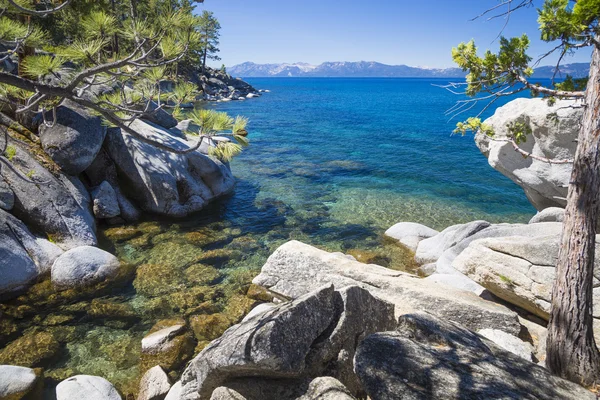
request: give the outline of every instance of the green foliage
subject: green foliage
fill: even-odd
[[[16,155],[17,151],[15,147],[10,145],[8,146],[7,146],[5,151],[4,152],[4,156],[10,161],[14,160],[13,159]]]
[[[511,138],[516,142],[514,143],[520,144],[526,142],[526,137],[532,133],[531,127],[527,124],[521,121],[513,121],[507,125],[509,136]]]
[[[42,77],[50,75],[57,75],[65,61],[61,57],[48,55],[33,55],[24,59],[23,64],[23,69],[26,74],[33,77]]]
[[[242,146],[236,143],[230,142],[221,142],[214,147],[210,147],[209,154],[217,158],[222,161],[226,162],[230,162],[235,156],[239,155],[242,151]]]
[[[98,39],[103,40],[114,34],[117,30],[117,21],[115,17],[103,11],[92,11],[83,21],[84,34],[86,39]]]
[[[584,78],[580,78],[574,79],[571,75],[567,75],[564,81],[559,83],[555,83],[554,86],[555,89],[565,91],[582,91],[586,89],[587,84],[589,77]]]
[[[469,117],[466,121],[462,122],[458,122],[455,129],[452,133],[464,135],[468,132],[472,132],[475,133],[480,132],[490,137],[494,136],[494,132],[491,126],[486,124],[482,123],[481,119],[476,117]]]

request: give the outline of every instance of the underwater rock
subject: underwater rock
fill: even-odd
[[[219,279],[221,275],[219,271],[215,268],[211,266],[203,264],[195,264],[185,269],[184,273],[186,280],[190,283],[198,285],[206,285],[210,284]]]
[[[190,325],[193,332],[197,339],[211,341],[221,336],[231,325],[231,321],[227,315],[220,313],[215,314],[205,315],[199,315],[190,317]]]
[[[53,264],[51,273],[52,277],[52,283],[58,287],[64,289],[89,286],[114,278],[118,275],[120,264],[119,260],[113,255],[105,251],[95,247],[89,246],[81,246],[68,251],[61,255]]]
[[[18,365],[29,367],[41,367],[48,361],[59,355],[61,348],[60,344],[54,335],[49,332],[40,332],[36,333],[25,334],[7,345],[0,352],[0,364]]]
[[[104,235],[111,240],[118,242],[126,241],[137,237],[142,235],[143,233],[142,231],[136,228],[132,227],[116,227],[114,228],[110,228],[104,231]]]
[[[147,296],[155,296],[167,294],[182,288],[184,283],[184,276],[176,269],[170,265],[154,264],[143,264],[136,269],[136,276],[133,285],[138,293]]]
[[[56,400],[123,400],[118,392],[110,382],[103,378],[97,376],[81,375],[76,376],[66,379],[58,384],[56,388]]]

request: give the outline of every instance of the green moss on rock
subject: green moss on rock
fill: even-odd
[[[61,349],[61,345],[54,335],[48,332],[39,332],[35,333],[26,334],[10,343],[0,352],[0,364],[23,366],[32,368],[35,367],[42,367],[44,363],[57,356]]]
[[[211,341],[221,336],[225,330],[229,328],[232,324],[232,322],[228,316],[222,313],[215,313],[217,314],[205,315],[198,315],[190,317],[190,325],[195,336],[200,341]]]

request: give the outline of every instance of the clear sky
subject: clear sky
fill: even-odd
[[[498,4],[498,0],[321,0],[205,0],[204,4],[197,7],[197,13],[205,9],[214,12],[222,25],[220,52],[222,61],[211,63],[216,66],[225,65],[230,66],[247,61],[259,63],[305,62],[316,64],[326,61],[376,61],[388,64],[404,64],[413,66],[446,67],[454,66],[450,54],[451,48],[461,42],[474,39],[481,50],[498,48],[496,37],[507,21],[501,18],[490,21],[485,18],[469,21],[493,5]],[[549,44],[540,41],[537,29],[537,13],[535,8],[520,9],[511,16],[503,34],[508,37],[527,33],[532,41],[530,56],[537,58],[551,48]],[[566,62],[589,62],[589,53],[566,58]],[[557,58],[550,58],[541,65],[553,64]]]

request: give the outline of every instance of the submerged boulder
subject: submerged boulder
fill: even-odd
[[[355,370],[370,398],[375,399],[536,399],[544,400],[565,399],[596,399],[594,394],[576,384],[554,376],[547,370],[500,348],[490,341],[456,324],[438,319],[426,313],[417,313],[400,317],[398,331],[377,333],[368,337],[359,345],[355,358]]]
[[[41,143],[44,150],[60,167],[64,172],[70,175],[77,175],[85,170],[92,162],[100,150],[106,134],[106,128],[100,117],[93,116],[86,110],[69,100],[65,100],[56,110],[56,122],[51,126],[41,124],[39,130]],[[49,114],[46,118],[52,118]]]
[[[501,305],[487,301],[470,292],[435,283],[404,272],[392,270],[375,265],[364,264],[339,255],[326,252],[297,241],[290,241],[278,248],[269,258],[253,283],[265,287],[274,293],[295,299],[314,290],[324,284],[334,284],[336,289],[351,285],[357,285],[368,290],[372,294],[395,305],[396,316],[416,311],[426,310],[441,318],[457,321],[474,330],[489,328],[500,329],[512,334],[519,334],[520,328],[516,313]]]
[[[507,138],[510,124],[520,123],[530,130],[525,142],[520,147],[536,156],[551,159],[573,159],[577,145],[576,140],[583,111],[581,104],[571,100],[558,100],[552,106],[543,98],[520,98],[512,101],[496,110],[493,116],[483,122],[494,129],[495,135],[491,138],[479,132],[475,137],[476,145],[487,158],[490,165],[522,187],[529,200],[536,209],[542,210],[548,207],[565,207],[568,186],[572,168],[570,163],[562,164],[550,163],[523,156],[514,150],[512,144],[502,140]]]
[[[115,163],[119,172],[120,187],[127,188],[127,195],[138,203],[144,211],[177,217],[181,217],[200,210],[211,200],[229,192],[234,187],[234,179],[227,165],[198,151],[182,154],[178,154],[160,149],[152,145],[143,142],[118,129],[109,129],[106,148],[110,157]],[[190,149],[193,144],[156,125],[139,120],[134,120],[129,127],[148,138],[167,146],[183,151]]]

